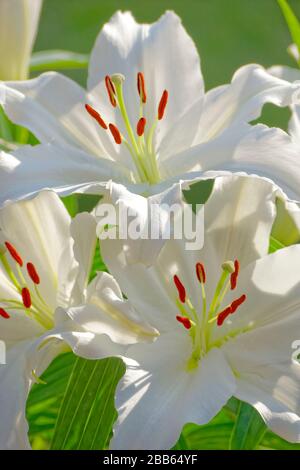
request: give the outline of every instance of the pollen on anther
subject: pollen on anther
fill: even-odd
[[[166,90],[164,90],[159,103],[158,110],[158,120],[160,120],[163,118],[167,103],[168,99],[168,91]]]
[[[231,275],[230,278],[231,290],[234,290],[236,288],[237,284],[238,274],[239,276],[240,265],[238,260],[235,260],[234,262],[234,266],[235,270],[234,271]]]
[[[173,280],[178,292],[179,298],[182,303],[185,303],[186,297],[186,291],[184,286],[177,275],[174,275]]]
[[[202,263],[198,262],[196,265],[196,274],[199,282],[205,284],[206,280],[206,274],[204,266]]]
[[[10,315],[2,308],[0,308],[0,317],[4,318],[5,319],[9,319],[10,317]]]
[[[144,132],[146,124],[146,118],[142,117],[138,121],[136,130],[137,132],[137,134],[140,138],[144,133]]]
[[[33,263],[29,262],[28,264],[27,262],[27,271],[29,276],[33,282],[34,284],[39,285],[40,283],[40,278],[35,267]]]
[[[217,324],[218,326],[222,326],[227,317],[232,313],[231,308],[231,306],[228,306],[222,311],[218,314],[217,320]]]
[[[111,103],[113,107],[116,107],[117,103],[115,96],[115,88],[110,77],[107,75],[105,78],[105,83],[108,95]]]
[[[122,142],[122,137],[120,132],[116,126],[114,124],[110,123],[109,126],[110,131],[114,139],[116,144],[121,144]]]
[[[86,110],[92,118],[96,120],[99,125],[104,129],[106,130],[107,128],[107,126],[105,122],[97,111],[88,104],[85,104],[85,108]]]
[[[246,298],[246,295],[244,294],[237,299],[235,300],[231,303],[231,313],[235,313],[238,308],[241,304],[245,302]]]
[[[16,249],[11,243],[7,242],[5,242],[5,245],[11,256],[17,263],[21,268],[23,265],[23,261],[20,255]]]
[[[177,315],[176,318],[177,321],[183,325],[186,329],[190,329],[192,325],[191,320],[187,317],[185,317]]]
[[[137,75],[137,85],[138,93],[143,103],[146,103],[147,97],[146,92],[145,81],[143,73],[139,72]]]
[[[30,292],[28,288],[26,287],[24,287],[21,292],[23,304],[25,308],[29,309],[31,306],[32,305]]]

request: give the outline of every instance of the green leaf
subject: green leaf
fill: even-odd
[[[265,433],[267,428],[263,420],[257,411],[250,405],[241,401],[238,414],[232,433],[230,446],[231,450],[252,450],[257,448]]]
[[[224,423],[214,424],[210,424],[203,426],[198,426],[188,430],[185,436],[186,441],[188,445],[187,450],[228,450],[230,441],[230,437],[234,424],[235,423],[229,422]]]
[[[69,213],[73,218],[77,213],[87,212],[91,212],[95,207],[98,203],[101,198],[101,196],[85,194],[70,194],[70,195],[62,197],[62,200]]]
[[[78,195],[76,194],[71,194],[71,195],[63,197],[62,196],[62,200],[71,217],[75,217],[75,215],[79,212],[79,208]]]
[[[270,431],[267,431],[264,436],[261,442],[259,447],[263,449],[282,450],[300,450],[300,444],[294,444],[287,441],[276,435]]]
[[[123,375],[125,371],[125,366],[120,359],[112,358],[96,361],[77,358],[68,383],[57,421],[51,448],[56,450],[69,449],[99,450],[107,448],[112,434],[112,428],[117,415],[114,405],[114,398],[116,386]]]
[[[185,200],[188,204],[192,204],[194,212],[195,210],[194,206],[198,205],[203,204],[207,201],[213,189],[214,181],[215,180],[210,179],[206,180],[202,180],[190,185],[189,189],[183,191],[183,193]]]
[[[228,402],[224,408],[219,412],[215,418],[205,425],[198,425],[191,423],[185,425],[178,441],[173,449],[176,450],[204,450],[208,449],[213,450],[228,450],[236,416],[239,409],[240,401],[233,397]]]
[[[0,108],[0,137],[9,142],[13,141],[13,128],[12,124],[6,115],[1,105]]]
[[[87,68],[89,61],[89,56],[86,54],[81,54],[63,50],[49,50],[45,51],[41,51],[33,53],[31,57],[30,64],[30,72],[52,70],[82,69]]]
[[[34,449],[48,449],[52,438],[57,417],[63,396],[76,359],[74,353],[65,353],[56,358],[42,375],[41,378],[47,384],[35,384],[32,388],[27,401],[26,412],[27,418],[29,425],[29,437],[31,444]]]
[[[283,246],[281,247],[289,246],[300,242],[300,236],[299,229],[296,224],[291,214],[291,212],[286,206],[286,201],[280,198],[276,198],[276,217],[272,229],[271,238],[275,239],[279,243]]]
[[[96,247],[93,263],[90,275],[89,280],[90,281],[96,276],[97,272],[104,271],[108,272],[107,268],[102,258],[101,254],[99,241],[98,240]]]
[[[300,53],[300,24],[292,9],[286,0],[277,0],[280,7],[284,16],[294,43],[297,45],[299,51]]]
[[[269,252],[270,254],[276,252],[276,251],[285,247],[284,243],[283,245],[279,240],[278,241],[275,237],[271,236],[270,237]]]

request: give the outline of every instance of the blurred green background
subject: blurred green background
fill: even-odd
[[[211,88],[229,81],[237,68],[246,63],[260,63],[266,67],[277,64],[295,65],[285,50],[291,41],[287,28],[276,0],[45,0],[35,50],[52,49],[67,49],[79,52],[89,52],[101,27],[117,9],[130,10],[140,22],[153,22],[167,9],[171,9],[181,16],[184,25],[195,41],[201,57],[203,73],[207,89]],[[269,105],[264,111],[263,120],[269,124],[285,127],[288,116],[287,110],[278,110]],[[66,72],[84,86],[86,79],[86,70]],[[290,5],[300,18],[300,0],[290,0]]]
[[[101,27],[112,15],[117,10],[131,10],[139,22],[153,22],[167,9],[172,9],[181,17],[184,25],[195,41],[201,56],[203,72],[208,89],[230,80],[234,70],[246,63],[253,62],[268,66],[275,64],[294,64],[286,53],[286,49],[291,40],[276,0],[44,0],[41,22],[35,50],[60,48],[74,50],[80,52],[89,52]],[[300,0],[290,0],[290,4],[300,18]],[[83,85],[85,82],[85,73],[81,72],[74,75]]]

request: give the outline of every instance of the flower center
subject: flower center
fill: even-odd
[[[6,319],[10,318],[13,311],[20,310],[43,326],[46,329],[51,329],[53,326],[53,313],[41,295],[39,288],[41,281],[37,270],[34,264],[29,262],[25,265],[21,256],[15,247],[7,240],[4,245],[0,245],[0,261],[17,294],[17,298],[13,299],[4,298],[0,298],[0,317]]]
[[[85,107],[90,116],[98,123],[103,130],[110,132],[115,143],[118,145],[124,144],[127,148],[131,155],[136,169],[139,182],[147,182],[154,184],[160,181],[160,176],[157,161],[157,156],[155,150],[153,141],[155,132],[159,121],[163,119],[168,101],[168,91],[164,89],[157,110],[157,115],[153,117],[153,123],[149,126],[144,116],[144,112],[147,101],[147,97],[145,81],[143,73],[139,72],[137,75],[137,89],[140,102],[140,109],[139,116],[135,125],[135,132],[129,118],[126,107],[123,94],[123,84],[125,77],[121,74],[116,74],[105,77],[105,84],[111,106],[118,107],[124,123],[127,135],[123,135],[114,123],[107,124],[98,112],[87,103]]]
[[[176,273],[173,278],[174,284],[178,293],[178,299],[175,301],[181,314],[176,316],[176,320],[186,329],[191,338],[193,345],[193,349],[192,354],[187,363],[187,369],[192,370],[196,368],[200,360],[208,351],[211,345],[211,335],[213,326],[221,327],[230,315],[234,314],[246,299],[245,293],[228,304],[222,307],[227,293],[236,288],[240,269],[239,260],[229,261],[222,264],[222,271],[209,307],[207,306],[207,302],[205,289],[206,277],[206,273],[204,265],[200,262],[196,264],[195,269],[197,278],[201,287],[202,297],[202,311],[198,314],[187,294],[186,288]]]

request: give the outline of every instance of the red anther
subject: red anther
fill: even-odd
[[[30,308],[32,304],[31,301],[31,297],[29,289],[26,287],[24,287],[21,292],[23,304],[25,308],[29,309]]]
[[[19,265],[21,268],[23,265],[23,261],[20,255],[16,249],[11,243],[7,242],[5,242],[5,245],[7,249],[12,257]]]
[[[115,96],[115,88],[110,77],[106,75],[105,79],[105,83],[109,98],[111,103],[113,107],[116,107],[117,103]]]
[[[4,318],[5,319],[9,319],[10,317],[10,315],[2,308],[0,308],[0,317]]]
[[[120,133],[118,129],[114,124],[110,123],[109,126],[110,131],[117,145],[122,143],[122,138]]]
[[[158,110],[158,120],[160,120],[163,118],[164,114],[168,99],[168,91],[166,90],[164,90],[161,98],[159,103]]]
[[[186,291],[184,286],[177,275],[174,275],[173,279],[176,287],[178,291],[180,301],[183,303],[185,303],[186,297]]]
[[[235,313],[235,312],[241,304],[245,302],[246,298],[246,295],[244,294],[237,299],[232,302],[230,308],[231,306],[231,312],[232,314]]]
[[[217,324],[218,326],[222,326],[227,317],[232,313],[231,308],[231,306],[228,306],[222,311],[218,314],[217,320]]]
[[[231,290],[234,290],[236,288],[237,282],[238,277],[240,268],[239,262],[240,261],[236,260],[234,262],[235,271],[231,274],[230,280],[231,286]]]
[[[146,92],[145,81],[143,73],[139,72],[137,75],[137,85],[138,93],[143,103],[146,103],[147,97]]]
[[[137,134],[138,136],[142,136],[144,133],[145,128],[146,124],[146,119],[143,117],[141,117],[138,122],[137,125],[137,129],[136,127]]]
[[[37,285],[40,284],[40,278],[35,267],[33,263],[29,262],[28,264],[27,262],[27,271],[29,276],[33,282],[33,283]]]
[[[108,128],[106,124],[97,111],[88,104],[85,104],[85,108],[92,118],[94,118],[102,128],[106,130]]]
[[[177,321],[181,323],[186,329],[190,329],[192,325],[192,324],[189,318],[180,316],[176,316]]]
[[[204,266],[202,263],[198,262],[196,265],[196,274],[199,282],[205,284],[206,280],[206,274]]]

